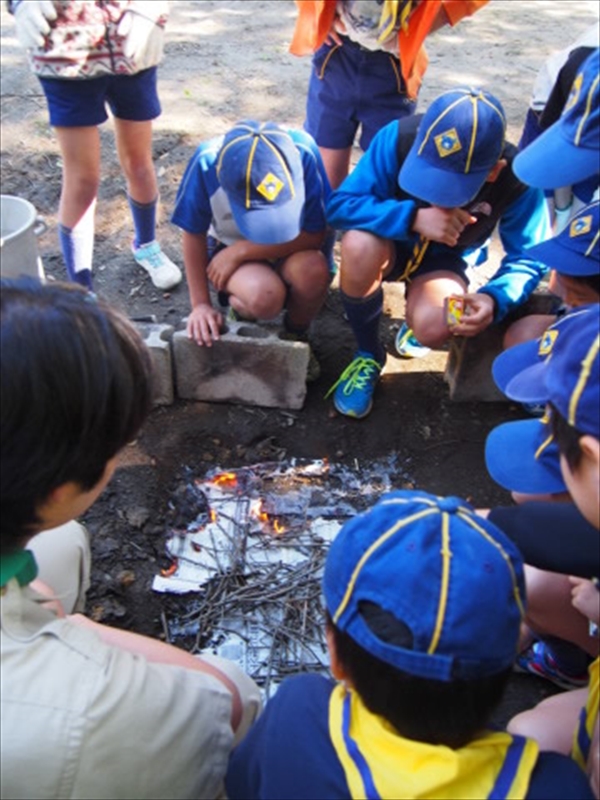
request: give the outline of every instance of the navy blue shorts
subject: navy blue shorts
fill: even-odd
[[[344,149],[352,146],[359,124],[361,127],[360,146],[365,151],[373,137],[387,123],[412,114],[416,108],[416,101],[409,99],[406,93],[399,60],[392,54],[381,50],[369,51],[346,37],[342,37],[343,45],[324,45],[314,53],[308,91],[305,127],[321,148]]]
[[[152,67],[133,75],[108,75],[90,79],[71,79],[39,78],[46,97],[50,116],[50,124],[54,127],[81,127],[96,126],[108,120],[107,103],[115,118],[130,121],[148,121],[156,118],[162,113],[157,91],[157,67]]]
[[[438,249],[431,252],[428,247],[422,254],[418,244],[414,248],[408,247],[403,242],[395,241],[396,258],[392,270],[383,280],[388,281],[405,281],[409,284],[413,278],[441,270],[453,273],[459,277],[468,285],[469,283],[467,272],[469,266],[460,253]]]

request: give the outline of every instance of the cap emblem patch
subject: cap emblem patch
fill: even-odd
[[[461,150],[462,146],[455,128],[453,128],[437,135],[434,140],[439,156],[443,158]]]
[[[584,76],[582,71],[577,76],[573,82],[570,93],[564,108],[563,114],[572,107],[578,102]]]
[[[571,222],[569,230],[569,236],[574,237],[586,234],[591,230],[592,224],[592,215],[588,215],[574,220]]]
[[[547,356],[551,352],[555,342],[558,336],[558,330],[547,330],[541,338],[538,350],[538,354],[541,356]]]
[[[256,190],[270,202],[273,202],[279,194],[284,186],[284,183],[277,177],[273,173],[269,172],[264,177],[261,182],[257,185]]]

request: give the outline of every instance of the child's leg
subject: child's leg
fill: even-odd
[[[445,300],[449,295],[464,294],[468,286],[461,276],[450,271],[438,270],[419,275],[412,279],[408,287],[406,306],[406,319],[415,336],[422,345],[433,348],[439,347],[447,341],[451,334],[446,320],[445,305]]]
[[[574,733],[576,729],[581,710],[586,704],[588,691],[587,687],[552,696],[546,699],[533,708],[517,715],[511,719],[507,727],[508,733],[529,737],[535,739],[542,750],[554,751],[569,755],[572,749]]]
[[[332,189],[337,189],[342,182],[349,173],[352,147],[336,149],[319,146],[319,149],[328,178]]]
[[[182,278],[181,270],[165,254],[156,240],[156,216],[158,201],[158,188],[152,156],[152,120],[128,120],[115,116],[115,127],[118,156],[126,179],[129,204],[132,214],[135,233],[132,250],[137,263],[148,272],[154,285],[161,290],[168,290],[179,284]]]
[[[341,245],[340,286],[343,306],[357,343],[358,351],[371,354],[382,365],[385,361],[385,352],[379,336],[380,321],[383,310],[382,280],[391,270],[395,262],[395,248],[393,243],[365,231],[352,231],[344,233]]]
[[[94,216],[100,173],[100,141],[98,129],[94,125],[84,127],[56,127],[55,131],[60,148],[63,164],[62,183],[58,217],[60,242],[69,278],[91,289],[91,281],[94,235]]]
[[[237,269],[227,283],[226,290],[229,294],[229,305],[244,318],[268,320],[277,316],[282,310],[285,303],[287,290],[283,281],[270,265],[262,262],[247,262]]]
[[[128,193],[135,229],[135,248],[155,240],[156,209],[158,200],[158,188],[152,156],[152,121],[132,121],[115,118],[116,143],[119,160],[126,180]]]
[[[597,637],[589,637],[589,621],[572,605],[572,586],[567,576],[556,573],[548,572],[526,565],[525,572],[527,595],[527,609],[526,622],[533,631],[542,636],[554,636],[575,644],[590,655],[596,657],[599,652],[599,642]]]
[[[281,275],[288,288],[286,325],[291,332],[304,332],[321,309],[329,287],[331,276],[326,258],[322,252],[314,250],[295,253],[286,259],[281,268]]]
[[[60,600],[66,614],[82,612],[84,607],[85,595],[90,583],[91,554],[88,533],[82,525],[74,521],[53,529],[47,530],[37,535],[28,543],[28,547],[34,554],[38,567],[38,578],[51,589]]]
[[[547,328],[556,321],[556,316],[547,314],[531,314],[520,319],[510,325],[505,334],[503,340],[503,348],[507,349],[517,344],[534,339],[540,338]]]

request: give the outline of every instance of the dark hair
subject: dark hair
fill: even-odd
[[[20,547],[22,538],[31,535],[39,521],[36,512],[54,488],[73,481],[85,491],[96,485],[102,476],[108,461],[128,442],[134,438],[150,410],[152,399],[150,356],[139,334],[124,316],[76,285],[55,283],[43,285],[30,277],[16,280],[2,280],[0,284],[1,359],[1,538],[0,549],[4,552]]]
[[[561,455],[565,457],[571,472],[575,472],[580,463],[582,456],[582,451],[580,445],[580,440],[584,434],[569,423],[552,403],[549,403],[550,411],[550,423],[554,439]]]
[[[457,749],[466,745],[486,726],[493,711],[500,701],[511,673],[511,667],[495,675],[472,679],[457,679],[447,682],[416,677],[374,657],[358,644],[346,633],[338,629],[327,613],[327,627],[332,633],[337,656],[353,686],[369,711],[386,719],[400,735],[408,739]],[[389,618],[385,626],[390,629]],[[396,625],[404,627],[398,620]]]

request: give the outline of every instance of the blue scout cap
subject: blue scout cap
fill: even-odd
[[[284,129],[272,122],[260,123],[253,120],[241,121],[225,135],[217,164],[217,177],[228,198],[236,225],[247,240],[260,244],[278,244],[293,240],[300,234],[305,195],[303,166],[300,155],[292,139]]]
[[[600,273],[600,233],[599,218],[600,201],[596,201],[582,208],[572,219],[560,234],[526,250],[527,255],[548,265],[560,273],[573,276],[585,276],[596,275]]]
[[[416,138],[400,170],[398,182],[404,191],[431,204],[449,208],[463,206],[476,196],[488,175],[500,158],[504,146],[506,122],[504,111],[499,101],[492,95],[482,89],[460,88],[441,94],[429,107],[420,123]]]
[[[486,465],[491,478],[505,489],[526,494],[536,494],[557,493],[566,491],[566,485],[561,473],[559,452],[549,424],[549,416],[541,419],[529,419],[503,423],[492,430],[486,439],[485,450]]]
[[[491,523],[477,516],[467,502],[455,497],[442,498],[418,491],[395,491],[383,496],[376,505],[347,522],[333,541],[326,560],[323,584],[326,605],[335,626],[373,656],[403,671],[419,677],[443,681],[492,675],[510,667],[515,658],[525,595],[521,557],[515,545]],[[387,628],[399,628],[401,636],[376,635],[374,622],[368,622],[374,608],[386,617]]]
[[[513,400],[524,403],[545,403],[549,397],[545,383],[545,361],[552,354],[554,345],[560,335],[570,336],[569,331],[577,330],[581,322],[580,317],[595,312],[600,307],[596,303],[576,308],[550,325],[541,337],[514,346],[506,350],[496,357],[492,365],[492,374],[497,385],[503,393]]]
[[[533,353],[534,362],[527,367],[521,359],[522,370],[507,383],[506,392],[516,398],[530,398],[551,403],[568,423],[581,433],[600,438],[600,304],[591,304],[576,310],[563,319],[561,327],[554,325],[554,336],[548,340],[549,349],[543,360]],[[560,469],[560,456],[557,445],[553,440],[548,416],[540,420],[528,420],[506,423],[495,428],[488,436],[485,450],[486,464],[492,478],[507,489],[532,494],[564,491],[566,487]],[[543,397],[538,389],[543,386]]]
[[[599,98],[600,76],[600,49],[596,49],[585,61],[573,83],[570,94],[561,117],[520,153],[516,157],[513,163],[513,170],[519,179],[532,186],[544,189],[572,186],[600,173],[600,102]]]
[[[593,304],[587,314],[578,316],[568,335],[563,331],[554,344],[552,354],[545,366],[545,382],[548,402],[552,403],[564,419],[581,433],[600,438],[600,304]]]

